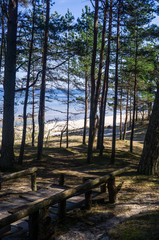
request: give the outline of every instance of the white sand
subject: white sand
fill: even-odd
[[[66,130],[66,121],[59,121],[55,122],[50,122],[45,124],[45,134],[44,138],[47,139],[52,136],[60,135],[61,133],[61,131]],[[69,131],[74,132],[72,131],[82,130],[84,126],[84,119],[80,119],[78,120],[70,120],[69,123]],[[15,128],[15,135],[16,142],[20,142],[18,141],[21,140],[22,132],[22,126],[18,126],[16,127]],[[105,116],[105,127],[112,126],[113,124],[113,115],[109,115],[111,116]],[[31,139],[32,130],[32,126],[28,124],[27,129],[27,140],[30,141]],[[36,124],[35,129],[36,134],[35,135],[35,140],[37,140],[38,130],[38,124]],[[117,114],[117,119],[116,121],[118,127],[120,123],[120,114]],[[126,122],[125,121],[125,114],[122,114],[122,123]],[[87,121],[87,127],[89,127],[89,118]],[[141,118],[141,114],[140,113],[139,118]],[[129,120],[129,114],[128,116],[128,122]]]
[[[56,135],[60,134],[62,130],[66,127],[66,121],[60,121],[56,123],[49,123],[45,124],[45,131],[47,135],[47,132],[50,132],[51,135]],[[84,119],[80,119],[78,120],[70,120],[69,123],[69,130],[72,131],[78,130],[83,128],[84,126]],[[113,115],[109,115],[111,116],[105,116],[105,124],[106,128],[108,126],[112,126],[113,124]],[[117,118],[117,125],[121,124],[120,123],[120,116],[118,113]],[[122,119],[124,123],[125,120],[125,115],[124,113]],[[89,118],[87,121],[87,127],[89,127]]]

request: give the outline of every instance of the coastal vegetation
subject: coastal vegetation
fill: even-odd
[[[94,174],[102,175],[113,170],[127,166],[131,167],[131,174],[127,176],[122,176],[124,183],[123,191],[126,196],[124,200],[119,195],[119,202],[130,201],[132,205],[134,200],[144,202],[145,197],[158,187],[156,181],[159,171],[159,84],[159,71],[158,67],[159,51],[159,28],[155,21],[158,17],[159,7],[159,0],[89,0],[89,6],[84,7],[80,16],[76,19],[68,8],[66,15],[60,15],[56,10],[56,3],[51,0],[1,0],[0,5],[0,81],[1,87],[0,100],[2,107],[1,112],[2,116],[1,143],[0,170],[12,172],[30,167],[38,167],[40,181],[50,181],[51,177],[56,183],[56,174],[63,172],[68,173],[68,186],[77,185],[80,177],[80,172],[88,171]],[[146,218],[155,234],[151,235],[145,226],[145,212],[140,216],[136,216],[116,228],[106,231],[115,239],[158,239],[159,234],[154,227],[154,222],[158,215],[158,209],[154,214],[152,206],[150,214]],[[20,125],[15,109],[23,108],[20,114]],[[71,172],[76,171],[76,180],[71,181]],[[136,230],[136,223],[140,225],[141,229]],[[130,188],[134,194],[128,195]],[[60,113],[62,116],[65,121],[61,122]],[[131,226],[133,226],[131,235],[129,234]],[[58,105],[55,110],[55,100]],[[71,107],[74,103],[75,111]],[[157,189],[154,199],[158,194]],[[73,123],[77,126],[72,127]]]

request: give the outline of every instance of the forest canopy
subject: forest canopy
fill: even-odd
[[[130,142],[130,152],[133,152],[134,131],[135,125],[138,119],[150,118],[157,89],[159,72],[158,67],[158,61],[159,47],[158,43],[159,29],[153,22],[158,13],[158,1],[152,0],[94,0],[89,2],[90,7],[86,5],[81,14],[76,20],[73,13],[68,9],[65,15],[59,14],[56,10],[56,2],[49,0],[1,0],[0,7],[0,64],[2,131],[2,141],[0,165],[3,169],[12,167],[16,160],[14,156],[15,134],[15,127],[18,122],[16,117],[21,116],[20,124],[21,128],[18,164],[23,164],[25,144],[26,146],[27,125],[31,124],[31,144],[37,146],[37,160],[42,158],[44,139],[47,134],[45,128],[47,121],[58,122],[60,114],[64,116],[66,123],[62,131],[66,133],[67,140],[66,147],[69,148],[69,122],[76,117],[83,118],[83,145],[88,144],[88,151],[87,160],[90,164],[92,160],[94,143],[97,135],[97,146],[100,156],[103,156],[104,143],[105,116],[109,110],[113,116],[111,164],[115,163],[116,138],[117,126],[117,115],[120,114],[120,139],[125,139],[128,125],[131,131]],[[55,102],[59,101],[59,106],[55,109]],[[74,111],[70,106],[75,105]],[[89,118],[89,130],[87,122]],[[152,173],[151,170],[144,173]],[[18,115],[15,114],[18,108]],[[88,141],[85,140],[88,134]],[[32,122],[28,122],[30,117]]]

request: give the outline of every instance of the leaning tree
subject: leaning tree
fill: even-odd
[[[152,113],[151,115],[149,124],[145,138],[143,151],[142,155],[138,168],[138,172],[142,174],[151,175],[151,174],[154,175],[159,173],[159,110],[158,112],[159,106],[159,85],[158,88],[154,104]]]

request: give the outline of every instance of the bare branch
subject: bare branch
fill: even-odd
[[[94,5],[92,0],[90,0],[91,3],[94,8],[95,8],[95,5]]]

